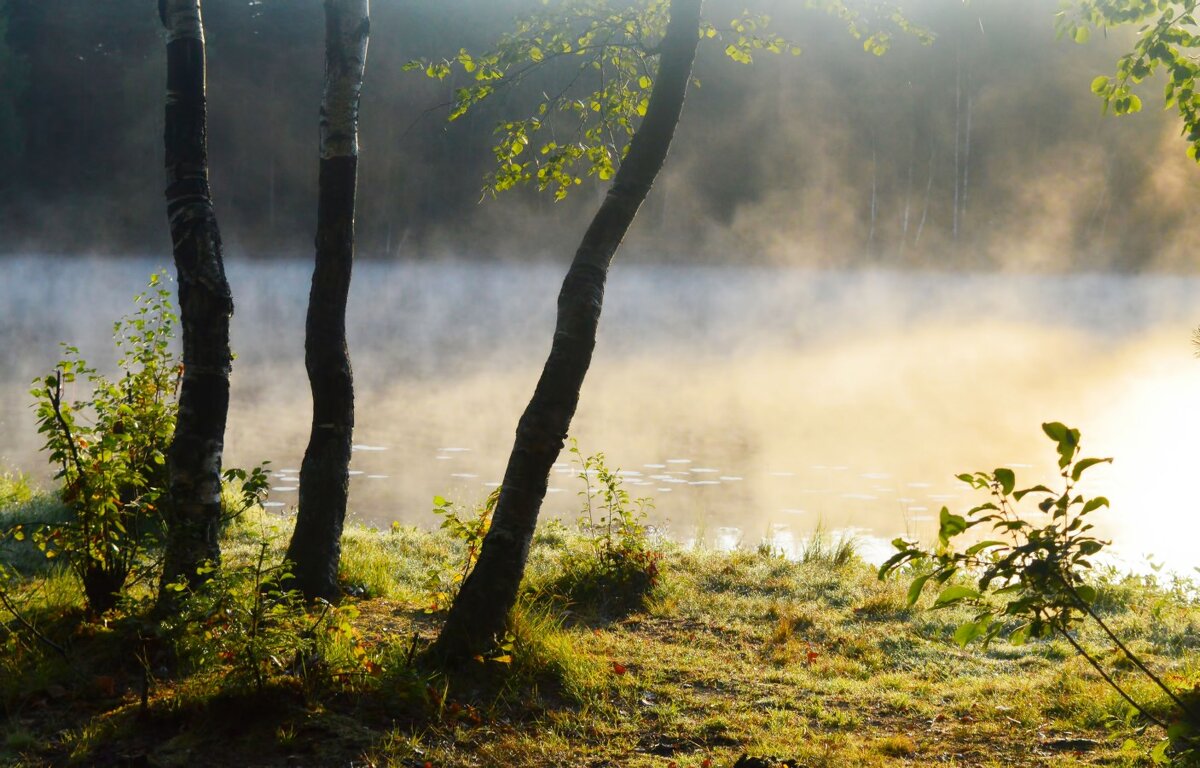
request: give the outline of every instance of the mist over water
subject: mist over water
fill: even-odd
[[[817,527],[858,532],[872,558],[898,533],[931,538],[940,506],[961,512],[977,501],[953,474],[1010,465],[1030,484],[1054,479],[1053,450],[1038,425],[1058,419],[1083,430],[1085,454],[1116,457],[1113,467],[1096,469],[1088,491],[1109,496],[1114,508],[1095,517],[1127,562],[1137,565],[1147,553],[1181,571],[1195,565],[1190,546],[1200,532],[1200,503],[1185,483],[1200,452],[1200,368],[1188,339],[1200,316],[1200,277],[980,274],[641,265],[625,253],[611,275],[596,353],[572,430],[585,454],[603,450],[633,495],[655,499],[654,519],[674,537],[718,546],[757,545],[764,537],[791,552]],[[361,522],[432,524],[430,500],[436,493],[467,504],[481,500],[501,478],[517,419],[531,393],[550,343],[561,265],[488,263],[465,259],[447,262],[358,264],[347,319],[359,397],[350,508]],[[160,260],[28,257],[5,258],[0,307],[0,463],[48,481],[52,471],[40,454],[27,388],[33,377],[53,371],[60,339],[79,346],[88,361],[112,370],[111,323],[125,312]],[[309,431],[310,403],[303,363],[303,326],[311,263],[301,260],[230,264],[229,275],[235,295],[233,393],[225,463],[247,466],[268,458],[275,475],[270,501],[286,511],[296,503],[296,474]],[[582,487],[565,453],[552,478],[544,514],[574,520]]]

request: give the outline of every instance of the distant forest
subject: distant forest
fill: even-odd
[[[776,30],[802,47],[802,56],[759,54],[751,67],[729,61],[719,40],[702,45],[691,92],[666,169],[633,231],[625,258],[671,262],[1021,269],[1192,270],[1200,237],[1194,214],[1200,195],[1200,169],[1186,157],[1176,118],[1160,111],[1162,83],[1146,83],[1143,115],[1105,118],[1088,85],[1130,46],[1128,29],[1080,45],[1054,37],[1055,0],[919,0],[904,4],[909,17],[937,34],[930,47],[902,38],[881,58],[865,52],[840,21],[793,0],[710,2],[706,17],[722,30],[744,7],[771,15]],[[153,3],[128,0],[0,0],[0,253],[169,254],[162,195],[163,42]],[[481,178],[490,168],[491,129],[503,117],[521,116],[535,94],[513,90],[457,122],[447,124],[445,103],[461,83],[400,71],[404,61],[484,48],[538,0],[375,0],[362,115],[358,240],[363,258],[568,258],[603,185],[591,178],[563,203],[525,190],[480,202]],[[322,83],[323,17],[319,0],[204,0],[209,56],[210,149],[215,200],[227,246],[236,258],[309,255],[315,226],[317,115]]]

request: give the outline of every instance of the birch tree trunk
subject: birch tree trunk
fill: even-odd
[[[160,17],[167,33],[167,84],[164,143],[167,179],[166,198],[179,291],[183,371],[175,433],[168,454],[169,482],[168,526],[162,586],[181,580],[190,584],[198,578],[197,568],[206,562],[219,563],[218,529],[221,516],[221,465],[228,404],[231,361],[228,326],[234,307],[223,264],[221,241],[209,187],[207,153],[205,40],[199,0],[159,0]],[[159,607],[169,606],[172,591],[162,588],[159,595]]]
[[[960,210],[960,183],[962,177],[960,171],[961,125],[962,118],[961,99],[962,92],[961,55],[961,34],[956,55],[956,76],[955,109],[954,182],[952,228],[953,239],[957,241],[959,236]]]
[[[907,180],[901,223],[901,240],[896,258],[902,262],[907,243],[909,228],[911,205],[911,196],[913,187],[916,143],[916,131],[914,130],[910,144]]]
[[[508,614],[516,600],[538,514],[547,489],[549,473],[564,444],[594,348],[608,269],[615,253],[664,162],[680,115],[697,47],[702,0],[672,0],[668,26],[660,47],[660,66],[646,114],[611,187],[582,240],[561,288],[552,348],[532,398],[520,419],[493,519],[476,564],[454,602],[432,653],[448,663],[460,662],[486,650],[505,629]]]
[[[315,261],[306,324],[305,362],[313,398],[313,413],[310,438],[300,470],[298,518],[286,556],[292,564],[293,585],[309,599],[339,597],[338,574],[341,538],[346,511],[354,418],[353,378],[346,337],[345,318],[354,251],[354,230],[358,143],[358,112],[369,37],[369,0],[325,0],[326,32],[325,84],[320,123],[319,190]]]
[[[934,177],[935,143],[931,135],[930,144],[930,156],[928,169],[927,182],[923,203],[922,214],[918,224],[914,239],[914,247],[918,246],[927,218]]]
[[[877,196],[877,176],[878,172],[877,161],[877,153],[874,136],[873,138],[872,155],[872,171],[871,186],[870,209],[870,224],[866,252],[868,258],[873,257],[876,228],[877,209],[878,207]]]
[[[966,222],[969,188],[972,122],[972,110],[973,98],[969,91],[970,87],[970,70],[968,70],[968,92],[966,104],[966,116],[964,146],[962,191],[960,221],[960,226],[966,228]]]

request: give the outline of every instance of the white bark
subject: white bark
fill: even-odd
[[[898,258],[903,258],[904,253],[907,243],[909,228],[911,205],[911,196],[913,187],[916,141],[916,134],[914,130],[910,148],[906,190],[901,223],[902,223],[901,241],[898,253]]]
[[[930,141],[931,149],[927,182],[922,213],[914,238],[914,246],[919,245],[920,238],[926,221],[933,182],[934,169],[935,147],[932,136]]]
[[[972,96],[968,92],[966,110],[966,118],[965,139],[963,163],[963,177],[961,211],[962,223],[965,227],[966,220],[969,183],[972,119]],[[970,87],[970,75],[968,71],[968,90]]]
[[[367,53],[369,30],[369,0],[325,0],[329,40],[329,50],[326,60],[324,98],[321,110],[320,129],[320,158],[327,159],[338,157],[353,157],[358,155],[358,112]]]
[[[956,55],[956,83],[955,116],[954,177],[953,216],[953,225],[952,229],[954,241],[958,239],[959,231],[960,201],[960,183],[961,179],[960,170],[961,124],[962,114],[961,105],[962,85],[961,62],[961,40]]]
[[[204,35],[200,4],[200,0],[162,0],[160,7],[162,14],[162,20],[166,31],[168,44],[181,39],[195,39],[203,43]]]
[[[877,206],[877,152],[873,145],[872,152],[872,170],[871,189],[870,212],[870,226],[867,244],[867,255],[871,256],[875,237]]]

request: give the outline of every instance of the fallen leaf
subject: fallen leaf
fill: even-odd
[[[622,675],[626,674],[627,670],[626,666],[618,662],[614,661],[612,663],[613,672],[618,675]]]

